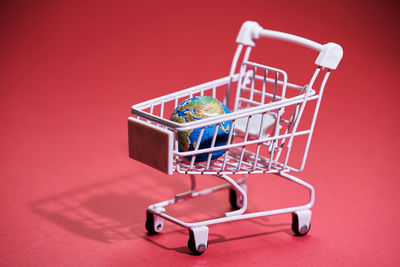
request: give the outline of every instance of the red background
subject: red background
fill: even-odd
[[[224,265],[339,266],[387,266],[400,265],[399,163],[397,151],[399,147],[398,62],[398,6],[388,1],[239,1],[221,2],[203,1],[196,3],[161,1],[3,1],[0,5],[0,149],[0,266],[128,266],[163,265],[212,266]],[[144,231],[145,210],[148,204],[167,199],[188,188],[188,177],[177,175],[167,176],[128,158],[126,121],[130,105],[227,75],[235,47],[234,41],[241,24],[246,20],[254,20],[264,27],[292,33],[323,43],[331,41],[341,44],[344,49],[344,58],[328,82],[305,171],[299,175],[316,187],[316,198],[310,234],[301,238],[293,236],[290,229],[290,215],[285,215],[210,226],[209,249],[200,257],[191,256],[186,246],[188,231],[167,222],[162,234],[150,237]],[[254,211],[300,204],[306,200],[305,192],[273,176],[254,175],[249,178],[249,210]],[[173,212],[185,220],[214,217],[228,210],[227,192],[223,192],[176,207]],[[278,54],[281,43],[271,43],[273,51],[259,54],[268,60],[259,62],[279,67],[282,61],[290,63],[289,81],[302,77],[298,70],[309,70],[301,67],[306,58],[311,64],[317,55],[304,49],[292,51],[305,53],[296,59]],[[200,177],[201,188],[216,183],[214,177]],[[256,49],[268,44],[260,40]]]

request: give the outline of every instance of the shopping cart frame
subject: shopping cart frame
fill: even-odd
[[[175,195],[172,199],[150,205],[147,210],[146,228],[150,234],[160,233],[164,224],[164,219],[189,229],[188,248],[196,255],[202,254],[208,248],[208,225],[287,213],[292,213],[292,229],[296,235],[306,235],[310,229],[311,209],[314,203],[314,187],[289,172],[300,172],[304,169],[309,148],[325,85],[332,70],[336,68],[343,55],[343,50],[339,45],[332,43],[322,45],[310,40],[290,34],[264,29],[255,22],[247,21],[242,25],[236,40],[238,46],[234,55],[229,75],[225,77],[131,106],[133,116],[128,119],[130,157],[169,174],[177,173],[190,174],[191,186],[189,191]],[[316,62],[317,67],[308,84],[301,86],[289,82],[285,71],[249,61],[250,54],[256,40],[261,37],[279,39],[307,47],[319,52]],[[248,174],[269,173],[277,175],[306,188],[309,192],[309,199],[307,203],[299,206],[249,213],[245,213],[247,206],[247,186],[245,182]],[[179,99],[208,95],[215,97],[217,89],[224,86],[225,94],[224,104],[231,106],[233,84],[237,84],[232,113],[181,124],[169,120],[164,113],[164,108],[168,103],[176,107],[179,103]],[[224,217],[191,223],[184,222],[166,213],[165,207],[193,198],[206,195],[226,188],[230,188],[230,200],[233,211],[225,212]],[[233,121],[227,145],[215,147],[216,129],[210,148],[198,149],[205,127],[220,124],[227,121]],[[193,151],[178,151],[177,132],[200,129],[197,145]],[[300,165],[296,167],[289,164],[289,160],[294,137],[305,136],[307,139]],[[224,184],[196,192],[196,175],[213,175],[225,181]],[[307,129],[297,130],[307,102],[316,101],[311,122]],[[273,129],[271,134],[264,135],[267,115],[274,118],[269,128]],[[212,153],[223,149],[227,152],[217,160],[211,160]],[[196,163],[196,156],[202,153],[208,153],[207,162]],[[297,90],[299,94],[289,97],[285,97],[288,89]],[[315,81],[320,73],[324,76],[316,89]],[[241,174],[242,178],[235,180],[227,175]],[[285,110],[291,109],[289,118],[284,118]],[[161,149],[161,153],[148,153],[156,148]],[[253,129],[249,126],[257,119],[255,125],[260,128]],[[260,155],[263,148],[267,149],[266,157]],[[237,141],[232,141],[233,136],[241,134]],[[255,151],[246,150],[251,146],[256,146]],[[241,56],[243,61],[238,68],[238,61]],[[272,91],[268,92],[266,88],[270,83]],[[258,80],[261,84],[262,89],[256,87]],[[255,132],[256,138],[250,138]],[[240,128],[241,120],[245,123]],[[255,97],[258,93],[259,97],[257,101]],[[266,99],[271,99],[267,104]]]

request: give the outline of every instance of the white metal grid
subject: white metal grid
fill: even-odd
[[[313,122],[307,129],[297,130],[301,117],[307,101],[316,100],[319,106],[320,97],[329,72],[324,72],[325,76],[320,88],[316,91],[313,87],[314,82],[320,72],[320,67],[317,68],[309,84],[301,86],[287,82],[287,74],[281,70],[252,62],[246,61],[241,65],[239,73],[158,98],[133,106],[132,112],[138,118],[175,132],[200,129],[196,148],[192,151],[179,152],[178,141],[175,137],[174,155],[175,159],[173,169],[179,173],[196,174],[242,174],[276,172],[287,169],[300,172],[304,165],[318,108],[315,109]],[[176,107],[185,99],[196,96],[211,96],[215,98],[219,91],[226,91],[234,86],[237,88],[233,112],[217,117],[181,124],[169,120],[169,116]],[[217,131],[215,130],[210,148],[198,149],[205,127],[214,125],[218,126],[227,121],[233,121],[227,144],[223,146],[214,147]],[[288,164],[294,137],[305,135],[309,137],[304,151],[302,164],[297,168]],[[267,133],[264,133],[265,116],[273,116],[276,120]],[[208,153],[208,160],[204,162],[195,162],[196,154]],[[215,160],[211,160],[212,151],[226,150],[222,156]],[[249,127],[251,120],[258,117],[260,123],[257,129]],[[285,95],[287,90],[295,91],[294,96],[286,99]],[[236,127],[239,121],[246,124],[245,130]],[[258,135],[250,134],[258,131]],[[165,110],[168,105],[168,112]],[[191,161],[186,159],[191,157]]]

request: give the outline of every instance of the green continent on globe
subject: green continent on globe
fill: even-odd
[[[179,132],[178,135],[178,142],[181,147],[184,151],[188,151],[190,146],[190,141],[189,137],[193,130],[187,130],[189,131]]]
[[[186,100],[178,106],[172,115],[170,120],[180,123],[185,123],[202,119],[222,115],[226,113],[220,101],[208,96],[203,97],[197,97]],[[180,146],[183,151],[189,151],[191,143],[194,150],[197,142],[191,142],[190,135],[193,130],[187,130],[189,131],[179,132],[178,135],[178,141]],[[219,128],[226,133],[230,132],[229,131],[229,124],[226,128],[222,123]]]

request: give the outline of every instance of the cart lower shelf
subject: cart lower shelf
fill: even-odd
[[[189,233],[188,247],[194,255],[200,255],[205,252],[208,246],[208,241],[209,225],[227,222],[268,216],[287,213],[292,213],[292,230],[296,236],[304,236],[309,232],[311,223],[311,208],[314,202],[314,190],[311,185],[287,173],[282,171],[276,174],[304,187],[309,190],[309,202],[305,205],[280,209],[257,212],[249,213],[245,213],[247,206],[247,194],[246,175],[236,181],[225,175],[216,176],[226,181],[224,184],[200,191],[195,190],[196,181],[194,175],[190,175],[191,181],[191,190],[186,192],[175,195],[175,198],[158,203],[150,205],[146,212],[146,220],[145,227],[150,235],[160,233],[164,227],[164,219],[188,229]],[[225,213],[223,217],[198,222],[190,223],[184,222],[167,214],[165,207],[171,205],[181,202],[185,200],[202,196],[207,195],[223,189],[229,189],[229,200],[231,205],[232,211]]]

